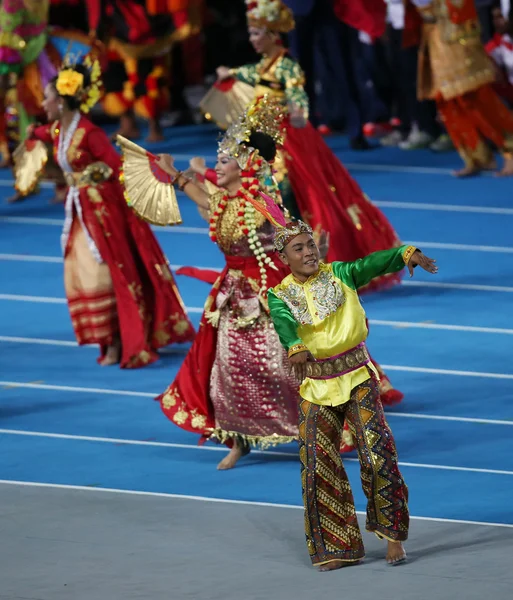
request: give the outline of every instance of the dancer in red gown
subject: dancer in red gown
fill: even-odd
[[[83,65],[63,66],[55,80],[46,86],[43,106],[51,124],[30,130],[30,139],[25,143],[24,152],[18,153],[17,177],[37,178],[39,165],[44,163],[45,144],[53,146],[54,155],[65,176],[69,189],[65,206],[65,222],[61,240],[64,257],[64,283],[73,326],[79,344],[98,344],[101,350],[100,365],[119,364],[125,368],[142,367],[158,359],[157,350],[172,343],[191,341],[195,333],[186,313],[167,261],[149,226],[138,218],[127,206],[119,179],[120,159],[104,132],[81,114],[99,99],[98,83],[99,65],[93,62],[90,69]]]

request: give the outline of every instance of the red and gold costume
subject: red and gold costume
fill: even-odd
[[[470,170],[486,168],[492,164],[492,152],[485,141],[490,139],[502,152],[509,153],[513,150],[513,114],[504,105],[492,87],[495,77],[495,71],[481,41],[479,24],[474,0],[412,0],[422,18],[421,44],[419,53],[418,88],[418,99],[435,99],[440,113],[450,136],[465,164]]]
[[[280,184],[285,204],[293,216],[298,217],[309,223],[317,234],[323,229],[329,232],[331,241],[327,260],[355,260],[372,252],[398,245],[399,241],[395,231],[381,211],[371,202],[311,124],[307,122],[304,127],[295,127],[288,116],[285,122],[285,138],[282,156],[275,166],[276,177]],[[263,57],[260,62],[232,69],[231,73],[236,80],[252,87],[254,97],[268,95],[279,100],[287,111],[293,108],[300,109],[308,119],[308,100],[304,87],[304,76],[299,64],[283,49],[273,57]],[[294,20],[291,12],[282,3],[271,0],[247,1],[248,25],[266,29],[278,33],[286,33],[294,27]],[[379,278],[369,284],[369,289],[383,289],[401,281],[401,273],[393,273]],[[229,91],[234,83],[229,81],[217,84],[218,91]],[[287,187],[291,188],[293,199],[287,204]]]
[[[48,22],[49,0],[5,0],[0,7],[0,75],[2,79],[0,94],[0,151],[6,160],[11,157],[7,146],[6,111],[6,90],[11,83],[15,98],[14,104],[19,124],[19,139],[24,140],[27,126],[42,114],[42,104],[44,88],[51,78],[56,75],[60,58],[48,40]]]
[[[102,358],[107,349],[119,340],[121,347],[120,365],[125,368],[142,367],[155,361],[158,357],[156,350],[172,343],[191,341],[194,336],[194,329],[189,321],[166,258],[150,228],[127,206],[120,180],[120,159],[104,132],[77,111],[64,136],[59,122],[36,128],[30,140],[25,143],[23,152],[17,152],[17,178],[24,178],[25,189],[35,183],[46,158],[46,145],[52,146],[54,157],[63,172],[69,187],[65,205],[65,222],[61,240],[64,257],[64,283],[73,326],[78,344],[99,344]],[[61,69],[56,85],[60,94],[69,89],[72,96],[81,76],[71,68]]]
[[[263,133],[272,132],[275,125],[273,115],[282,110],[277,106],[274,112],[253,112],[227,133],[219,149],[237,161],[242,171],[243,185],[237,193],[231,195],[219,188],[210,197],[210,237],[223,252],[226,262],[225,268],[217,278],[207,299],[198,334],[175,380],[158,399],[165,415],[179,427],[200,434],[203,439],[211,438],[231,445],[235,438],[247,451],[250,444],[265,447],[297,439],[298,382],[290,373],[286,356],[270,319],[266,296],[268,287],[278,283],[287,271],[277,256],[273,244],[273,226],[251,205],[250,196],[269,192],[266,181],[270,174],[270,168],[254,149],[247,148],[247,136],[250,129],[260,127]],[[126,165],[125,178],[129,175]]]
[[[96,33],[105,21],[110,26],[105,33],[108,51],[109,67],[105,77],[106,85],[106,94],[103,101],[103,107],[107,114],[118,117],[132,110],[144,119],[155,120],[169,104],[168,87],[170,51],[174,43],[185,40],[198,33],[201,14],[199,8],[200,0],[87,0],[90,30]]]
[[[283,151],[273,166],[283,194],[285,205],[294,216],[299,216],[310,224],[317,234],[323,229],[330,233],[330,247],[327,260],[353,261],[376,251],[386,249],[400,244],[394,229],[383,214],[368,198],[324,141],[316,129],[308,122],[305,127],[294,127],[287,116],[284,126],[284,140]],[[259,63],[232,69],[232,74],[236,80],[252,86],[254,97],[271,96],[282,104],[286,113],[290,107],[300,107],[308,117],[308,99],[303,87],[304,77],[299,65],[284,49],[274,58],[264,57]],[[292,14],[282,3],[268,0],[248,1],[248,25],[268,29],[275,32],[288,32],[294,25]],[[401,282],[401,272],[393,272],[374,279],[368,283],[365,291],[387,288]],[[395,404],[402,400],[403,394],[392,387],[387,376],[383,373],[381,384],[382,404]],[[217,84],[217,91],[233,93],[239,103],[247,93],[246,88],[234,88],[233,80]],[[343,450],[352,450],[351,437],[346,431]],[[210,169],[206,177],[215,184],[215,172]],[[293,200],[285,201],[291,188]],[[211,97],[216,103],[220,97],[216,94]],[[297,203],[298,212],[294,209],[293,202]],[[196,276],[203,277],[196,270]]]

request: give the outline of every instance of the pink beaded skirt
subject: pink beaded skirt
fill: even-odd
[[[216,307],[219,315],[216,354],[211,377],[210,393],[215,415],[215,430],[213,436],[221,441],[236,437],[250,444],[264,447],[296,440],[298,433],[298,406],[299,400],[298,383],[290,373],[286,353],[281,345],[271,321],[250,281],[239,271],[230,270],[224,280],[216,300]]]

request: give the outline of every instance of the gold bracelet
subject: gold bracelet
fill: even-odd
[[[298,344],[296,344],[290,347],[288,351],[288,358],[292,357],[292,356],[301,352],[307,351],[309,349],[302,343]]]
[[[178,185],[178,187],[180,191],[184,191],[184,187],[185,188],[187,184],[191,183],[191,179],[186,177],[184,177],[184,179],[183,183]]]
[[[181,171],[177,171],[176,175],[173,178],[171,183],[174,185],[178,182],[179,178],[183,175],[183,172]]]
[[[403,260],[406,266],[409,262],[414,253],[418,250],[415,246],[408,246],[405,250],[403,254]]]

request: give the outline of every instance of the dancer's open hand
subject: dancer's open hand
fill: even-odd
[[[303,351],[293,355],[289,359],[291,368],[291,372],[295,375],[297,379],[301,382],[306,378],[306,370],[307,362],[312,362],[315,360],[309,351]]]
[[[218,81],[222,81],[228,79],[232,76],[229,68],[225,66],[219,66],[216,70]]]
[[[321,259],[324,260],[326,259],[329,250],[330,240],[330,235],[328,231],[322,230],[318,239],[317,244],[319,251]]]
[[[298,128],[303,128],[307,125],[307,121],[305,117],[304,110],[300,107],[294,104],[290,104],[289,109],[290,121],[293,127]]]
[[[177,171],[174,165],[174,160],[172,156],[167,154],[158,154],[156,164],[164,171],[170,175],[175,176]]]
[[[409,261],[407,266],[411,277],[413,277],[414,269],[417,265],[428,272],[434,274],[438,272],[438,268],[436,265],[436,260],[430,258],[426,256],[418,249],[411,257]]]
[[[193,157],[190,161],[189,165],[190,165],[191,170],[198,174],[203,175],[205,174],[206,170],[206,164],[204,159],[200,157]]]

